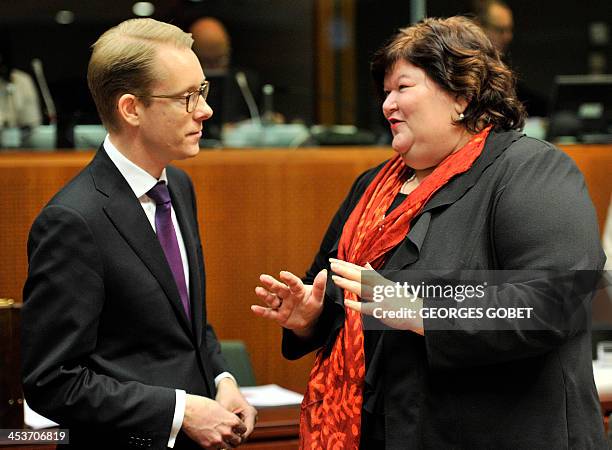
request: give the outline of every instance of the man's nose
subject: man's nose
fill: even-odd
[[[204,121],[209,119],[213,116],[213,111],[209,104],[204,100],[200,100],[196,108],[193,113],[194,115],[194,119]]]

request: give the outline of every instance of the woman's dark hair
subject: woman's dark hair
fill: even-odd
[[[371,65],[371,71],[379,93],[383,95],[384,76],[392,70],[396,62],[404,60],[424,70],[431,79],[449,93],[467,99],[468,103],[463,120],[457,122],[472,132],[478,132],[490,124],[497,130],[521,129],[524,125],[526,114],[524,107],[517,97],[515,88],[516,80],[514,74],[501,60],[498,52],[484,33],[474,22],[465,17],[457,16],[444,19],[428,18],[412,26],[400,30],[391,40],[375,53]]]

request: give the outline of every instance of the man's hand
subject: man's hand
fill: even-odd
[[[242,420],[246,427],[246,431],[242,435],[243,441],[250,435],[254,428],[257,417],[257,411],[253,406],[248,403],[240,391],[234,380],[228,377],[220,380],[217,390],[216,401],[227,410],[237,415]]]
[[[185,413],[182,426],[183,431],[193,440],[204,448],[211,449],[215,449],[232,448],[237,446],[243,441],[242,436],[247,431],[247,427],[237,415],[227,410],[216,401],[205,397],[187,394],[186,401]]]

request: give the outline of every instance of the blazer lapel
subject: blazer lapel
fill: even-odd
[[[393,252],[383,268],[384,271],[402,270],[417,261],[429,228],[433,209],[454,203],[466,193],[479,179],[483,171],[493,163],[511,144],[522,138],[524,134],[514,131],[502,133],[491,132],[488,138],[482,153],[469,170],[453,179],[435,194],[425,206],[420,214],[413,219],[410,229],[405,238]],[[326,255],[329,257],[337,257],[339,238]],[[334,287],[333,283],[328,283],[328,291]],[[342,301],[336,300],[340,305]]]
[[[459,199],[477,182],[484,170],[492,164],[511,144],[525,136],[521,133],[513,131],[504,133],[491,132],[481,155],[467,172],[458,176],[437,192],[425,206],[420,214],[413,219],[410,230],[406,237],[392,254],[385,266],[384,270],[402,270],[417,261],[431,221],[432,210],[439,207],[450,205]]]
[[[426,212],[438,207],[451,204],[455,202],[465,194],[479,179],[483,171],[493,163],[511,144],[524,136],[524,134],[514,131],[499,133],[492,131],[488,137],[484,148],[481,154],[469,170],[451,180],[430,199],[423,209],[422,213]]]
[[[422,214],[413,222],[409,231],[404,240],[399,245],[393,253],[385,265],[383,270],[401,270],[417,261],[430,224],[431,217],[431,213],[427,212]]]
[[[197,231],[193,229],[194,220],[189,213],[188,200],[184,198],[179,189],[176,188],[176,182],[169,181],[168,187],[171,195],[173,208],[174,208],[181,231],[187,255],[189,267],[189,291],[193,325],[196,338],[198,345],[201,345],[202,335],[202,324],[205,320],[203,309],[203,287],[200,283],[199,270],[199,259],[197,253],[198,244],[195,238]]]
[[[126,181],[102,148],[99,149],[95,157],[90,170],[96,189],[109,198],[103,208],[106,214],[122,236],[147,267],[159,283],[175,311],[181,325],[188,334],[192,335],[191,326],[182,305],[176,284],[162,248],[138,200]]]

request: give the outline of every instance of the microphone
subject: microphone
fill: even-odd
[[[55,105],[53,99],[49,90],[48,86],[43,70],[43,66],[41,60],[37,58],[35,58],[31,61],[31,65],[33,70],[39,87],[41,91],[42,97],[46,107],[49,120],[50,124],[55,124],[57,118]]]
[[[261,124],[261,120],[257,105],[255,101],[252,93],[248,85],[245,73],[241,71],[235,73],[235,78],[240,90],[249,110],[249,113],[253,122],[257,124]]]

